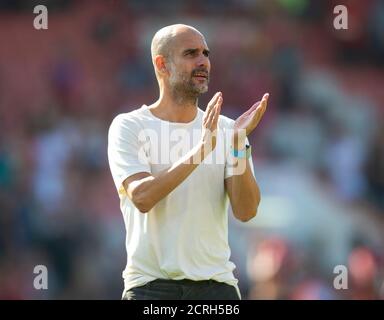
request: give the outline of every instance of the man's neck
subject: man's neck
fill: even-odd
[[[166,121],[172,122],[187,123],[192,121],[195,119],[197,112],[197,99],[186,99],[161,96],[157,101],[148,107],[154,116]]]

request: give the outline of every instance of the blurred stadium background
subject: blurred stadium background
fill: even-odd
[[[333,27],[335,1],[279,0],[108,1],[86,0],[42,1],[0,0],[0,299],[120,299],[123,286],[121,273],[125,265],[124,226],[106,158],[107,129],[115,114],[133,109],[157,99],[157,88],[150,58],[150,40],[156,30],[165,25],[181,22],[194,25],[205,34],[212,53],[212,73],[210,91],[200,100],[202,109],[215,90],[222,90],[224,98],[223,114],[235,118],[265,92],[271,93],[269,108],[261,124],[251,137],[256,176],[262,191],[262,203],[257,217],[244,225],[230,218],[230,242],[243,299],[384,299],[384,293],[384,47],[384,0],[344,0],[348,9],[349,29],[336,31]],[[48,30],[35,31],[33,9],[36,4],[46,4],[49,14]],[[49,273],[48,290],[34,290],[33,285],[35,265],[46,265]],[[335,290],[333,285],[335,265],[345,265],[348,269],[348,290]]]

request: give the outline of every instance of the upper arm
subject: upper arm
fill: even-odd
[[[144,142],[139,139],[140,127],[136,121],[118,115],[113,121],[110,127],[108,135],[108,155],[109,165],[116,188],[119,193],[128,189],[124,186],[126,178],[133,179],[136,174],[141,174],[145,172],[148,175],[151,171],[150,165],[144,151]]]

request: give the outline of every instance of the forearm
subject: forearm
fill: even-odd
[[[238,166],[245,166],[244,173],[231,176],[231,181],[229,185],[230,190],[227,190],[230,195],[230,199],[233,213],[236,218],[242,221],[248,221],[256,215],[258,206],[260,202],[260,191],[256,181],[252,173],[248,159],[238,159],[238,161],[244,163],[238,163]]]
[[[233,213],[236,218],[244,222],[249,220],[256,215],[258,206],[260,201],[260,191],[252,172],[249,160],[245,157],[234,157],[235,162],[233,167],[237,168],[236,172],[226,181],[226,187],[228,195],[229,195]],[[239,150],[242,152],[246,152],[246,136],[243,131],[241,136],[234,136],[232,143],[234,150]]]
[[[170,193],[186,179],[197,167],[204,159],[209,152],[204,150],[203,144],[198,144],[183,157],[173,164],[171,167],[156,174],[131,183],[127,191],[130,197],[141,212],[147,212],[153,208],[156,204]]]
[[[242,170],[226,180],[225,184],[231,203],[235,217],[242,221],[247,221],[255,216],[260,202],[260,191],[256,181],[252,173],[248,159],[244,158],[239,158],[239,154],[237,156],[238,165],[235,167],[242,169],[245,165],[245,170]],[[234,126],[235,131],[233,136],[232,145],[234,150],[246,152],[246,148],[245,144],[246,140],[246,136],[250,134],[257,126],[266,109],[269,95],[267,92],[263,97],[261,101],[256,102],[251,108],[244,113],[235,121]]]

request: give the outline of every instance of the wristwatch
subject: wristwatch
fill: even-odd
[[[246,148],[243,150],[236,150],[231,147],[231,153],[234,157],[239,158],[248,159],[251,155],[251,149],[252,149],[250,145],[246,145]]]

